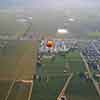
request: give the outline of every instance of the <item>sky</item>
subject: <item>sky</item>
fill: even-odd
[[[88,7],[86,8],[96,7],[100,7],[100,0],[0,0],[0,7],[22,7],[37,8],[42,8],[40,9],[47,8],[59,8],[66,7],[75,8],[73,7],[78,8],[83,8]]]

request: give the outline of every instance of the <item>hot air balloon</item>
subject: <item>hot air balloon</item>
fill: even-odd
[[[53,41],[50,40],[46,42],[48,43],[46,44],[48,48],[50,48],[54,46],[54,45]]]

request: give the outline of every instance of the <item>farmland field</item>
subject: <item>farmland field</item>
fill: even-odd
[[[8,99],[9,100],[27,100],[28,98],[30,86],[32,84],[26,84],[20,81],[23,80],[32,80],[33,74],[34,74],[35,62],[35,53],[36,55],[35,46],[35,42],[34,44],[32,40],[20,40],[19,38],[23,36],[24,32],[25,33],[29,26],[29,22],[27,20],[27,23],[22,22],[18,22],[17,20],[22,18],[23,14],[16,13],[15,11],[11,10],[0,10],[0,100],[4,100],[7,97]],[[28,32],[27,30],[27,32],[26,35]],[[13,83],[14,81],[14,85]],[[10,90],[11,88],[11,92]],[[8,98],[7,96],[8,95]]]
[[[6,98],[4,97],[6,96],[9,89],[13,81],[14,80],[32,80],[32,77],[34,72],[34,68],[35,64],[33,59],[34,59],[35,53],[34,55],[35,51],[33,50],[35,50],[32,46],[32,42],[30,41],[20,41],[14,40],[16,41],[8,41],[8,45],[4,48],[0,48],[0,85],[1,83],[0,87],[0,91],[3,91],[1,92],[0,93],[0,99]],[[16,95],[17,96],[17,92],[19,91],[16,91],[16,84],[19,85],[21,84],[15,81],[15,83],[11,92],[11,95],[9,100],[14,100],[14,96],[12,95],[15,95],[15,94],[12,93],[16,93]],[[26,88],[25,90],[21,89],[23,90],[22,95],[23,93],[23,99],[25,94],[25,93],[29,94],[30,83],[28,86],[24,84],[21,85]],[[22,100],[22,98],[21,94],[18,94],[19,95],[21,95],[15,100]],[[3,96],[2,94],[3,92]]]
[[[13,11],[4,11],[4,12],[0,10],[0,35],[3,34],[1,35],[5,35],[5,34],[10,36],[15,35],[17,36],[23,34],[27,28],[28,24],[24,24],[22,23],[16,22],[16,16],[17,16],[15,12]]]
[[[54,61],[45,59],[45,61],[43,61],[43,66],[37,66],[37,73],[40,77],[41,75],[41,80],[39,81],[40,80],[35,80],[34,83],[32,94],[31,100],[35,100],[33,99],[40,100],[47,100],[48,97],[48,100],[56,100],[59,95],[59,94],[61,91],[64,85],[65,81],[66,79],[67,81],[68,76],[64,75],[64,71],[65,67],[64,68],[65,64],[65,60],[64,57],[63,57],[59,55],[57,55]]]
[[[13,86],[9,95],[8,100],[27,100],[28,98],[30,88],[31,84],[27,84],[19,82],[17,81],[24,80],[32,80],[33,74],[35,73],[35,69],[36,47],[31,40],[22,40],[24,41],[19,40],[19,37],[22,37],[26,32],[26,37],[30,33],[38,33],[44,36],[45,37],[49,35],[50,36],[55,36],[59,38],[66,38],[70,39],[76,38],[81,39],[93,39],[99,37],[100,37],[99,30],[100,21],[99,23],[99,17],[97,17],[95,13],[84,13],[80,11],[75,11],[78,9],[72,9],[72,13],[71,10],[67,10],[71,13],[67,15],[64,13],[67,13],[66,12],[62,10],[56,11],[43,11],[45,12],[31,11],[30,10],[19,12],[15,11],[5,10],[4,11],[0,10],[0,96],[0,100],[4,100],[7,96],[12,83],[15,81],[14,86]],[[41,76],[41,80],[33,80],[34,85],[32,91],[32,95],[31,100],[55,100],[59,94],[64,85],[65,81],[67,80],[68,76],[65,76],[64,72],[66,63],[68,64],[69,72],[73,72],[74,76],[66,92],[66,96],[70,95],[71,100],[99,100],[99,98],[97,95],[96,90],[90,80],[88,81],[80,80],[79,74],[80,72],[82,73],[86,71],[82,60],[78,51],[74,51],[72,52],[66,53],[66,59],[62,56],[57,54],[55,60],[44,59],[42,66],[37,66],[37,70],[36,71],[39,76]],[[64,29],[66,25],[69,32],[69,34],[59,35],[57,34],[57,30],[64,27]],[[5,36],[12,38],[10,37],[14,36],[18,38],[15,40],[5,40],[1,39],[1,37],[7,37]],[[72,22],[69,21],[70,16],[71,17],[76,20]],[[31,21],[27,18],[32,17]],[[28,20],[24,23],[23,20]],[[95,33],[96,29],[98,32]],[[64,17],[66,16],[69,16],[65,18]],[[28,26],[31,25],[30,27]]]
[[[88,32],[88,37],[95,38],[99,38],[100,36],[100,32],[90,32],[89,34]]]
[[[3,100],[4,100],[5,96],[7,95],[7,91],[8,91],[10,86],[12,82],[11,80],[7,81],[9,80],[0,80],[0,99]]]
[[[85,66],[82,60],[78,51],[73,51],[75,52],[70,52],[70,53],[66,55],[66,59],[68,62],[72,72],[74,72],[74,76],[69,85],[68,89],[66,91],[67,98],[68,96],[70,99],[71,100],[92,100],[96,99],[94,100],[99,100],[99,95],[98,97],[97,92],[91,80],[81,79],[79,75],[79,73],[83,73],[86,72]]]
[[[30,84],[25,84],[20,82],[16,82],[12,89],[12,91],[9,96],[7,100],[28,100],[29,92],[30,88]]]

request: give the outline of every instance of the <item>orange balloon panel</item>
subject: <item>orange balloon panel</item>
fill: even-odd
[[[54,44],[53,41],[47,41],[47,47],[51,48],[51,46],[52,48]]]

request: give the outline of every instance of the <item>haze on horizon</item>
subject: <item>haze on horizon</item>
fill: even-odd
[[[46,9],[50,8],[53,9],[51,8],[59,9],[63,7],[74,8],[99,8],[100,6],[100,0],[0,0],[0,8],[39,8],[43,9],[48,8]]]

